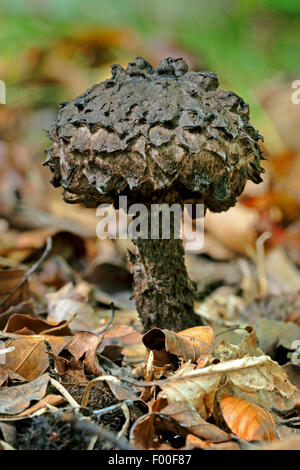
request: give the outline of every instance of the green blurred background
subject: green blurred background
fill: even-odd
[[[90,86],[110,76],[110,65],[117,62],[124,66],[137,56],[143,56],[155,66],[165,56],[184,57],[193,70],[210,70],[218,74],[221,88],[238,92],[250,106],[252,122],[265,138],[264,150],[270,161],[266,163],[265,186],[260,185],[254,189],[250,186],[246,196],[256,196],[259,191],[268,194],[263,203],[262,219],[266,220],[265,212],[270,211],[267,228],[280,225],[280,230],[291,222],[300,220],[300,105],[292,104],[292,82],[300,78],[299,54],[300,46],[300,0],[78,0],[2,0],[0,23],[0,79],[7,83],[7,104],[0,107],[0,214],[11,220],[13,214],[25,205],[52,212],[59,210],[60,215],[75,211],[60,201],[60,191],[53,189],[49,183],[50,176],[48,170],[42,167],[43,151],[50,144],[43,129],[49,129],[57,115],[59,102],[72,100]],[[273,223],[273,213],[277,214]]]
[[[111,30],[121,31],[125,34],[118,42],[113,40],[108,54],[102,56],[102,63],[96,60],[91,51],[78,46],[68,58],[83,68],[96,68],[112,61],[122,58],[122,48],[124,61],[133,58],[135,52],[139,52],[151,59],[157,60],[168,51],[167,44],[172,45],[176,54],[175,44],[184,50],[198,57],[198,63],[194,60],[193,66],[215,71],[219,76],[221,84],[225,87],[234,89],[248,100],[253,108],[254,118],[261,118],[260,111],[257,105],[254,92],[261,83],[277,75],[292,74],[298,66],[299,60],[300,2],[295,0],[132,0],[11,0],[1,2],[0,36],[1,58],[11,64],[8,72],[2,63],[2,71],[12,88],[9,98],[11,103],[17,103],[29,96],[31,90],[19,92],[16,88],[24,82],[21,75],[29,70],[22,70],[19,61],[24,60],[24,53],[31,48],[46,49],[56,45],[59,38],[67,38],[85,32]],[[52,82],[44,96],[37,97],[35,93],[32,100],[54,103],[61,98],[61,92]],[[98,78],[96,73],[90,75],[91,81]],[[135,49],[133,41],[140,42]]]

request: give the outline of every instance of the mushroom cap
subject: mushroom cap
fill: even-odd
[[[144,58],[137,58],[124,69],[118,65],[112,65],[112,78],[90,88],[70,103],[64,103],[52,130],[48,134],[52,142],[45,164],[49,166],[54,175],[52,184],[64,187],[64,201],[71,203],[81,203],[88,207],[97,207],[100,203],[113,202],[117,208],[119,195],[127,195],[129,203],[137,202],[142,203],[158,202],[203,203],[207,209],[218,212],[225,210],[236,203],[236,197],[241,194],[248,178],[256,183],[261,182],[262,169],[259,162],[263,158],[258,142],[262,138],[249,122],[249,107],[237,94],[219,89],[217,76],[211,72],[189,72],[186,62],[181,58],[168,58],[161,61],[157,68],[153,68]]]

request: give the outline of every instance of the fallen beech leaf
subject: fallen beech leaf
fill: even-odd
[[[28,380],[32,380],[35,379],[45,372],[49,365],[49,357],[45,341],[49,343],[54,354],[59,354],[70,341],[70,337],[66,336],[38,335],[20,335],[18,338],[6,341],[6,347],[15,346],[15,350],[6,356],[6,366],[10,369]]]
[[[274,408],[280,410],[290,407],[294,407],[299,398],[299,391],[289,382],[286,374],[282,368],[268,357],[263,355],[256,357],[245,357],[224,362],[205,367],[201,369],[189,370],[188,368],[177,371],[170,379],[153,382],[151,384],[157,384],[165,393],[169,403],[179,401],[183,401],[191,404],[200,414],[206,420],[212,413],[215,394],[222,376],[226,381],[226,385],[234,388],[234,395],[246,399],[248,393],[251,397],[251,401],[267,409]]]
[[[168,416],[175,420],[185,431],[184,435],[191,434],[206,441],[211,443],[224,442],[231,439],[229,435],[218,427],[216,425],[206,422],[192,406],[185,402],[174,402],[164,407],[160,412],[160,413]]]
[[[29,289],[27,279],[24,284],[14,292],[14,290],[19,284],[23,279],[26,272],[24,270],[16,269],[9,269],[5,270],[0,270],[0,312],[4,312],[12,306],[20,303],[29,299]]]
[[[176,402],[184,402],[196,409],[202,418],[206,419],[213,414],[213,405],[216,392],[221,379],[221,375],[215,374],[192,378],[190,374],[199,370],[203,371],[205,368],[203,369],[199,369],[183,374],[181,370],[175,374],[168,380],[161,381],[160,386],[165,393],[167,399],[170,404]]]
[[[185,361],[190,360],[194,362],[201,360],[205,363],[207,359],[212,352],[213,348],[214,334],[212,328],[208,326],[201,326],[188,329],[178,333],[175,333],[171,331],[154,328],[147,332],[143,337],[143,342],[147,349],[153,351],[154,355],[154,360],[153,364],[157,366],[162,366],[169,362],[172,363],[177,362],[176,358],[181,358]]]
[[[74,357],[76,361],[83,357],[83,363],[86,368],[88,373],[96,375],[96,376],[101,374],[98,361],[96,354],[97,349],[102,340],[101,336],[96,334],[84,331],[80,331],[82,332],[77,332],[71,340],[67,347],[67,349]]]
[[[53,406],[57,406],[67,401],[65,398],[60,395],[52,394],[50,394],[43,398],[37,403],[28,408],[24,411],[15,416],[18,417],[24,417],[24,418],[49,405]]]
[[[72,383],[81,385],[85,385],[89,382],[85,375],[84,370],[84,364],[73,357],[69,360],[49,352],[48,354],[52,357],[56,373],[62,378],[64,382]]]
[[[166,445],[161,433],[164,431],[172,432],[178,435],[179,425],[177,427],[175,421],[171,422],[166,415],[164,416],[157,413],[149,413],[140,417],[132,426],[130,432],[130,443],[138,449],[147,450],[162,449],[162,445]],[[168,445],[167,450],[174,448]]]
[[[146,352],[144,344],[142,342],[142,334],[136,331],[132,326],[126,325],[120,325],[112,328],[105,332],[102,336],[102,341],[98,349],[98,352],[111,359],[114,359],[111,356],[111,347],[119,348],[119,354],[122,354],[124,362],[131,364],[135,364],[143,361],[145,357],[145,352]]]
[[[223,417],[226,423],[233,433],[242,439],[249,441],[257,440],[259,441],[276,440],[275,424],[272,416],[269,412],[254,404],[238,398],[223,393],[220,402]]]
[[[255,324],[255,329],[261,349],[267,354],[273,357],[276,353],[276,351],[279,346],[283,346],[285,349],[294,350],[293,343],[298,340],[300,340],[300,326],[290,322],[273,321],[263,317],[257,320]]]
[[[39,334],[45,331],[48,335],[61,336],[70,336],[72,335],[71,331],[68,326],[62,328],[56,329],[57,327],[61,327],[67,322],[63,321],[56,323],[51,323],[39,318],[34,318],[28,315],[22,314],[15,314],[10,317],[4,330],[6,332],[11,333],[22,334],[21,331],[25,328],[36,334]],[[50,330],[54,329],[53,332]]]
[[[0,387],[6,382],[9,376],[9,371],[7,367],[2,364],[0,364]]]
[[[21,412],[28,407],[32,400],[39,400],[43,398],[46,392],[49,380],[48,374],[45,374],[28,383],[21,385],[10,387],[0,388],[0,414],[4,415],[6,414],[11,415],[15,415]]]
[[[88,329],[93,330],[101,327],[101,323],[92,306],[88,302],[88,298],[91,288],[87,283],[83,282],[74,287],[72,283],[68,283],[56,292],[52,293],[46,295],[48,302],[48,321],[59,322],[63,320],[70,320],[73,315],[78,314],[71,325],[71,330],[86,330]]]

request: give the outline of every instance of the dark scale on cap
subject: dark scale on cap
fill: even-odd
[[[249,107],[237,94],[219,89],[217,76],[210,72],[189,72],[186,62],[181,58],[165,58],[155,69],[143,58],[138,57],[124,69],[118,65],[112,66],[112,78],[94,86],[70,103],[63,103],[56,122],[49,136],[52,142],[45,164],[50,167],[54,175],[53,184],[64,188],[64,197],[67,202],[74,203],[79,202],[89,207],[95,207],[102,202],[117,202],[118,195],[128,195],[129,203],[136,202],[164,201],[181,202],[203,202],[211,211],[223,211],[234,205],[237,197],[243,192],[247,178],[259,184],[263,170],[260,165],[262,156],[258,141],[261,137],[249,122]]]

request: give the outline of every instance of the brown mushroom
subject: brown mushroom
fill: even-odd
[[[126,195],[129,203],[142,203],[149,207],[154,203],[203,203],[206,208],[216,212],[224,211],[236,203],[236,197],[242,194],[247,178],[259,184],[263,170],[260,165],[262,157],[258,141],[261,137],[249,122],[249,107],[237,94],[219,89],[217,76],[210,72],[189,72],[185,60],[169,58],[162,60],[158,67],[154,69],[144,58],[137,58],[124,69],[118,65],[112,66],[112,78],[92,87],[70,103],[64,103],[53,129],[49,134],[52,144],[45,163],[54,173],[52,184],[64,187],[64,200],[70,203],[81,203],[88,207],[96,207],[101,203],[112,203],[118,208],[119,196]],[[171,234],[171,239],[134,239],[135,251],[131,256],[136,305],[145,329],[153,326],[181,330],[200,323],[193,309],[195,288],[188,277],[184,262],[184,252],[181,240]]]

